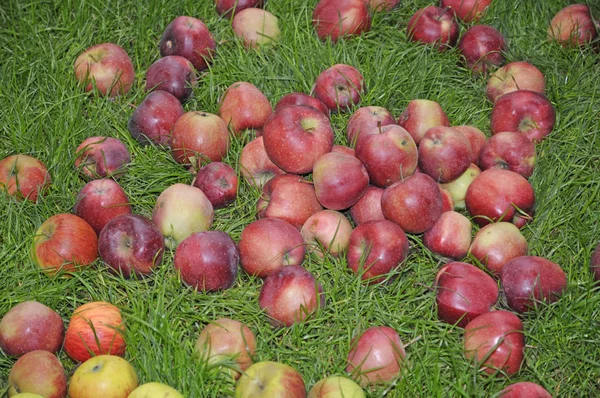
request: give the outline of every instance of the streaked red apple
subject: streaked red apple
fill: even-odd
[[[466,171],[470,164],[472,156],[470,143],[466,137],[458,131],[450,127],[442,126],[436,126],[428,130],[423,137],[418,148],[418,162],[420,170],[430,176],[439,183],[446,183],[460,177]]]
[[[283,96],[277,103],[274,109],[276,110],[282,107],[294,105],[303,105],[312,107],[320,111],[324,114],[329,117],[330,116],[330,112],[323,102],[316,98],[308,94],[303,93],[299,92],[293,92]]]
[[[51,183],[51,178],[47,168],[42,162],[35,158],[27,155],[20,154],[18,155],[12,155],[0,160],[0,187],[10,195],[36,202],[39,195],[43,195]]]
[[[381,200],[384,190],[384,189],[370,185],[362,196],[350,209],[350,214],[356,226],[365,222],[373,220],[385,220],[381,207]]]
[[[313,11],[312,20],[318,36],[321,40],[325,40],[329,38],[334,42],[342,38],[360,35],[364,32],[370,30],[371,24],[371,17],[366,2],[362,0],[320,0],[315,7]]]
[[[496,99],[503,95],[516,90],[529,90],[545,94],[545,78],[542,72],[529,62],[523,61],[515,61],[507,64],[495,71],[489,79],[486,88],[486,95],[491,102],[495,102]]]
[[[260,131],[272,112],[272,107],[268,99],[261,90],[251,83],[247,82],[235,82],[229,86],[219,101],[219,115],[236,136],[241,136],[245,130],[252,129]]]
[[[168,146],[170,142],[171,129],[180,116],[184,114],[184,110],[179,100],[168,92],[160,90],[155,90],[148,94],[146,97],[135,110],[128,121],[127,127],[133,138],[137,141],[143,144],[151,143]]]
[[[519,382],[511,384],[498,393],[498,398],[552,398],[552,395],[545,389],[541,386],[535,383],[529,382]]]
[[[368,106],[357,109],[348,120],[346,128],[346,135],[348,144],[354,147],[359,136],[364,133],[371,131],[376,128],[394,124],[396,124],[396,121],[393,115],[385,108],[378,106]]]
[[[362,162],[356,157],[339,152],[329,152],[318,158],[314,164],[313,175],[313,181],[317,198],[323,207],[332,210],[341,210],[348,209],[358,201],[366,191],[369,185],[369,177],[366,169]]]
[[[277,175],[286,173],[272,162],[265,150],[263,136],[258,136],[243,147],[239,160],[240,166],[240,172],[248,184],[258,188],[262,188],[266,182]]]
[[[477,21],[483,16],[493,0],[440,0],[440,7],[451,7],[457,17],[466,23]]]
[[[509,222],[497,222],[486,225],[476,233],[468,252],[491,272],[497,276],[501,275],[503,266],[509,261],[516,257],[528,255],[528,245],[527,241],[518,228],[513,224]]]
[[[506,43],[504,37],[496,28],[486,25],[474,25],[463,34],[458,45],[458,49],[466,62],[467,67],[471,69],[474,73],[481,73],[486,74],[496,67],[501,66],[504,62],[504,52],[506,49]]]
[[[228,164],[221,162],[211,162],[199,169],[195,177],[194,186],[200,189],[207,197],[215,210],[221,208],[225,207],[234,202],[237,197],[238,185],[238,177],[235,170]]]
[[[110,177],[117,178],[125,172],[125,167],[131,160],[131,156],[128,149],[121,140],[112,137],[98,136],[86,138],[77,148],[76,151],[75,167],[86,176],[92,179]]]
[[[548,38],[555,40],[564,47],[574,47],[586,45],[596,38],[598,34],[597,28],[591,15],[590,9],[587,4],[571,4],[560,10],[551,20],[548,30]]]
[[[533,172],[536,160],[536,153],[535,144],[524,135],[518,132],[512,132],[506,131],[494,135],[487,140],[481,152],[479,162],[479,166],[484,170],[491,168],[496,168],[507,169],[518,173],[527,178],[531,176]]]
[[[460,27],[454,16],[450,8],[431,5],[420,9],[415,12],[407,24],[407,32],[408,38],[412,41],[427,44],[434,44],[434,48],[442,51],[455,45],[459,35]]]
[[[207,112],[199,111],[192,111],[184,114],[172,125],[170,142],[172,157],[179,163],[196,167],[209,162],[220,162],[226,155],[229,149],[229,132],[225,123],[219,116]]]
[[[359,70],[352,66],[344,64],[336,64],[320,73],[316,80],[313,88],[314,96],[321,101],[332,111],[345,111],[359,102],[366,89],[363,76]],[[364,0],[352,0],[361,3]]]
[[[197,76],[194,67],[188,59],[177,55],[170,55],[159,59],[152,64],[146,72],[146,85],[145,87],[147,91],[156,90],[162,90],[168,92],[183,102],[184,102],[193,95],[193,89],[197,84]]]

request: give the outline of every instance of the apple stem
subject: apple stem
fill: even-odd
[[[377,123],[378,131],[379,129],[379,134],[382,134],[382,123],[383,122],[379,121]]]

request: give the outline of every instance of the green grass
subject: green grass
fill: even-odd
[[[273,103],[290,91],[309,92],[318,73],[335,63],[349,63],[362,71],[369,89],[361,104],[385,106],[397,117],[412,98],[427,98],[440,103],[454,125],[472,124],[489,134],[490,105],[484,94],[486,80],[461,66],[458,51],[440,52],[406,41],[406,25],[412,13],[432,2],[421,0],[404,0],[398,9],[373,16],[373,29],[360,37],[334,44],[319,42],[309,22],[316,1],[270,0],[266,8],[279,17],[283,35],[278,46],[248,51],[234,37],[229,21],[219,18],[209,0],[135,2],[98,0],[32,1],[5,0],[0,7],[0,158],[20,152],[38,157],[49,167],[54,184],[40,203],[20,202],[0,192],[0,317],[18,302],[33,298],[55,309],[67,322],[74,308],[90,300],[108,300],[121,308],[127,323],[127,359],[133,364],[142,382],[158,381],[170,384],[189,397],[220,397],[230,395],[235,385],[216,370],[192,359],[193,345],[202,327],[218,317],[232,317],[245,323],[256,333],[258,344],[256,359],[280,361],[298,368],[309,387],[326,375],[343,374],[351,339],[370,325],[388,325],[395,329],[406,344],[408,363],[401,380],[370,390],[369,396],[414,397],[467,397],[492,396],[513,381],[531,381],[541,384],[556,397],[594,397],[600,387],[600,293],[589,272],[589,258],[600,237],[600,56],[590,49],[564,49],[545,39],[549,19],[568,1],[496,1],[481,22],[497,27],[508,39],[507,61],[528,60],[547,76],[547,95],[557,109],[557,124],[552,134],[538,146],[538,162],[531,180],[537,197],[536,219],[522,230],[529,242],[531,254],[543,256],[561,265],[568,277],[568,290],[559,301],[522,316],[528,345],[523,369],[513,378],[491,377],[475,370],[462,356],[462,329],[437,321],[432,283],[440,262],[420,244],[420,237],[410,237],[411,252],[402,269],[387,283],[366,287],[348,271],[344,259],[308,257],[304,265],[318,277],[326,292],[327,306],[306,323],[286,329],[273,329],[257,305],[261,281],[240,272],[233,289],[214,294],[201,294],[183,286],[173,267],[173,252],[167,252],[162,264],[150,278],[129,281],[109,274],[101,261],[70,279],[48,278],[35,267],[28,254],[35,230],[47,217],[72,210],[77,192],[86,182],[74,169],[74,155],[78,144],[91,135],[110,135],[125,141],[134,158],[120,182],[130,198],[134,212],[149,216],[158,194],[175,182],[190,183],[193,176],[175,162],[164,148],[140,145],[130,137],[125,123],[144,96],[144,72],[159,57],[158,42],[165,26],[177,15],[192,15],[205,21],[219,43],[215,61],[195,90],[195,96],[184,109],[218,112],[218,97],[234,81],[249,81],[262,90]],[[129,94],[115,100],[89,97],[77,87],[71,65],[83,49],[104,41],[119,43],[131,55],[136,71],[136,84]],[[236,203],[216,212],[214,228],[226,231],[237,241],[244,226],[253,221],[259,192],[242,182]],[[0,352],[0,394],[5,391],[8,374],[15,360]],[[336,114],[332,118],[337,143],[345,144],[345,125],[350,114]],[[250,137],[234,142],[226,160],[236,168],[240,150]],[[63,352],[59,355],[69,375],[76,367]],[[508,308],[501,299],[495,308]]]

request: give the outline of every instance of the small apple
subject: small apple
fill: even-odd
[[[367,189],[364,194],[350,209],[350,214],[354,222],[357,226],[368,221],[375,220],[385,220],[381,207],[381,200],[384,190],[384,189],[370,185]]]
[[[472,242],[469,253],[495,275],[500,276],[503,268],[506,263],[516,257],[528,255],[528,245],[527,241],[518,228],[513,224],[509,222],[497,222],[486,225],[477,232]]]
[[[228,164],[220,162],[211,162],[198,170],[194,182],[194,186],[202,190],[211,203],[214,210],[225,207],[234,202],[237,197],[238,185],[238,178],[234,169]]]
[[[51,179],[46,166],[42,162],[35,158],[27,155],[19,154],[21,155],[13,155],[0,160],[0,188],[4,190],[10,195],[36,202],[39,195],[43,195],[51,182]]]
[[[338,111],[342,112],[347,110],[352,106],[358,104],[362,95],[366,90],[363,76],[359,70],[352,66],[344,64],[336,64],[320,73],[315,82],[313,89],[315,97],[323,102],[331,112]],[[362,3],[364,0],[354,0]],[[332,3],[338,0],[330,0]]]
[[[481,152],[479,162],[480,167],[484,170],[491,168],[507,169],[518,173],[527,178],[531,176],[533,172],[536,160],[536,153],[535,144],[522,133],[506,131],[494,135],[487,140]]]
[[[495,102],[497,98],[507,93],[519,90],[528,90],[538,92],[545,95],[545,77],[535,66],[528,62],[524,61],[518,61],[507,64],[495,71],[489,79],[486,88],[486,95],[491,102]]]
[[[501,66],[504,62],[504,52],[506,48],[505,40],[502,34],[495,28],[487,25],[475,25],[470,28],[463,34],[459,43],[458,48],[464,59],[468,68],[469,68],[475,73],[481,73],[486,74],[494,67]]]
[[[62,364],[55,354],[44,350],[35,350],[27,353],[20,357],[13,365],[8,376],[8,397],[12,397],[22,393],[30,393],[39,394],[46,398],[62,398],[66,396],[67,390],[67,378]]]
[[[184,396],[176,390],[168,385],[156,382],[149,382],[139,386],[132,391],[126,398],[184,398]]]
[[[125,172],[125,167],[131,161],[131,157],[127,148],[121,140],[112,137],[94,136],[86,139],[77,147],[76,154],[75,167],[86,176],[92,179],[110,177],[117,178]]]
[[[356,157],[339,152],[329,152],[319,157],[314,164],[313,175],[313,181],[317,198],[323,207],[332,210],[344,210],[349,208],[355,204],[362,196],[366,191],[369,185],[369,176],[367,170],[362,162]]]
[[[385,108],[377,106],[366,106],[356,110],[348,120],[346,130],[346,134],[349,145],[354,146],[361,134],[372,131],[376,128],[396,124],[396,121],[393,115]]]
[[[160,53],[162,57],[173,55],[181,56],[189,60],[198,71],[206,69],[212,60],[216,47],[216,43],[212,35],[205,24],[201,20],[187,16],[178,16],[166,27],[160,40]]]
[[[552,395],[545,389],[541,386],[535,383],[529,382],[519,382],[511,384],[498,393],[498,398],[552,398]]]
[[[260,136],[247,143],[242,150],[239,160],[241,174],[248,184],[260,189],[272,178],[277,175],[286,173],[272,162],[265,150],[263,137]]]
[[[371,17],[368,9],[367,4],[364,0],[320,0],[315,7],[312,15],[313,25],[316,29],[317,35],[321,40],[325,40],[329,37],[333,43],[342,38],[361,34],[370,30],[371,22]]]
[[[207,112],[199,111],[193,111],[182,114],[172,127],[171,132],[170,144],[173,157],[178,163],[195,167],[202,164],[212,162],[220,162],[226,155],[229,149],[229,132],[225,123],[219,116]]]
[[[355,382],[347,377],[339,376],[329,376],[317,382],[309,391],[307,398],[365,398],[366,396],[362,388]]]
[[[315,213],[308,218],[302,227],[301,232],[309,252],[316,253],[319,257],[323,257],[325,251],[335,257],[337,257],[347,249],[352,231],[352,226],[349,221],[342,213],[332,210],[322,210]]]
[[[548,31],[548,38],[555,40],[564,47],[574,47],[586,45],[596,38],[598,34],[597,28],[591,15],[589,6],[585,4],[572,4],[562,9],[552,18]]]
[[[119,356],[109,355],[98,355],[87,360],[77,368],[70,379],[68,392],[70,398],[88,398],[91,396],[107,398],[127,398],[131,392],[135,390],[138,386],[138,378],[134,368],[129,362]]]
[[[451,7],[456,17],[467,23],[478,21],[485,13],[492,2],[492,0],[441,0],[440,5],[443,7]]]
[[[168,92],[183,102],[184,102],[193,95],[193,89],[197,84],[197,77],[193,64],[187,59],[177,55],[170,55],[159,59],[152,64],[146,72],[146,91],[161,90]]]
[[[448,118],[441,108],[440,104],[434,101],[423,99],[415,99],[410,101],[408,105],[397,121],[399,125],[407,130],[418,146],[426,132],[431,128],[437,126],[450,126]]]
[[[427,6],[416,11],[408,22],[407,29],[409,39],[415,42],[419,42],[427,44],[433,44],[436,49],[442,51],[455,45],[458,38],[460,27],[449,7]]]
[[[306,388],[302,376],[297,370],[290,366],[279,362],[264,361],[256,363],[251,366],[243,373],[236,386],[235,393],[235,398],[306,398]]]
[[[140,143],[144,144],[153,143],[159,145],[169,146],[171,130],[176,121],[184,114],[184,110],[179,100],[171,94],[165,91],[160,90],[156,90],[149,93],[146,97],[135,110],[128,121],[127,127],[133,138]]]
[[[434,225],[423,234],[423,244],[434,253],[443,257],[459,260],[464,258],[467,254],[471,243],[471,234],[472,228],[470,220],[460,213],[453,211],[448,211],[442,213]]]
[[[232,22],[232,27],[234,32],[243,42],[248,47],[258,47],[276,42],[281,34],[277,17],[271,13],[261,8],[250,7],[239,11],[234,16]]]
[[[219,115],[236,136],[241,136],[244,131],[250,129],[261,129],[273,111],[270,103],[267,97],[255,86],[248,82],[236,82],[229,86],[219,101]]]

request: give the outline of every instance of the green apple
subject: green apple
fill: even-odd
[[[183,395],[173,388],[167,385],[161,383],[155,382],[151,382],[141,385],[129,394],[127,398],[184,398]]]
[[[308,394],[308,398],[365,398],[365,394],[362,388],[355,382],[347,377],[337,376],[330,376],[319,381],[312,387]]]
[[[134,368],[129,362],[119,356],[109,355],[98,355],[87,360],[76,369],[69,383],[69,398],[87,398],[91,397],[114,398],[127,398],[130,393],[138,386],[138,378]]]
[[[301,374],[291,366],[276,362],[264,361],[252,365],[243,373],[236,386],[235,395],[236,398],[306,398],[306,388]]]
[[[66,396],[67,388],[67,378],[63,367],[60,361],[55,354],[44,350],[35,350],[27,353],[22,356],[16,361],[11,370],[8,377],[8,396],[12,397],[22,393],[32,393],[39,394],[47,398],[62,398]]]

